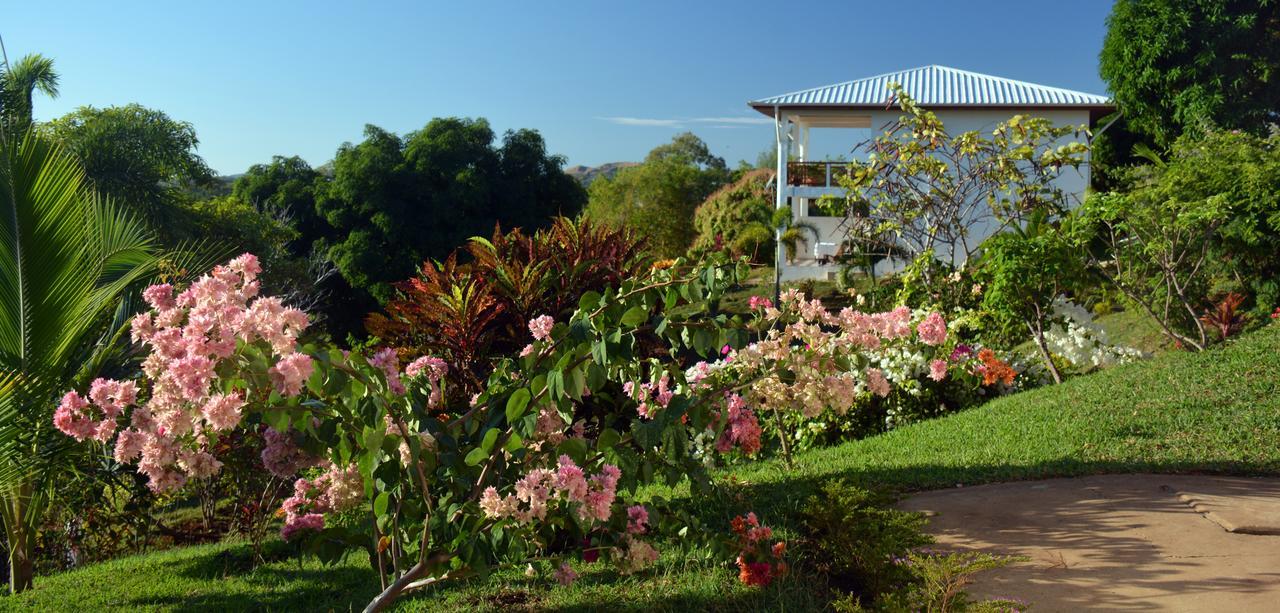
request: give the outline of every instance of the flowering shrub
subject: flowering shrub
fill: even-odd
[[[209,453],[210,436],[238,425],[247,401],[262,402],[296,396],[313,370],[312,357],[298,352],[297,338],[307,325],[307,316],[272,297],[257,297],[260,267],[255,257],[246,254],[202,277],[179,294],[168,284],[150,286],[142,295],[153,310],[136,316],[132,323],[132,338],[151,349],[142,369],[150,383],[146,403],[135,407],[139,391],[136,383],[97,379],[91,386],[87,400],[74,391],[66,393],[55,413],[55,427],[80,441],[90,438],[104,443],[115,437],[115,459],[123,463],[136,461],[139,471],[147,475],[151,489],[161,492],[176,490],[189,478],[204,478],[217,474],[222,464]],[[254,359],[263,365],[271,385],[254,385],[238,377],[219,376],[248,367]],[[119,417],[130,407],[129,425],[121,430]]]
[[[1108,341],[1106,331],[1094,322],[1091,314],[1084,308],[1059,296],[1053,303],[1053,309],[1055,324],[1045,332],[1045,342],[1053,354],[1060,356],[1072,365],[1086,370],[1131,361],[1145,357],[1142,352],[1131,348],[1111,345]]]
[[[696,390],[706,386],[738,387],[740,391],[724,395],[722,406],[727,426],[715,445],[720,452],[737,446],[750,455],[760,448],[759,416],[749,407],[767,407],[771,426],[777,433],[785,455],[793,441],[806,439],[800,432],[807,422],[828,413],[840,417],[896,390],[919,391],[921,378],[936,383],[948,378],[951,336],[944,318],[937,312],[915,312],[904,306],[888,312],[868,314],[849,308],[833,313],[793,288],[783,294],[777,307],[762,299],[750,301],[756,318],[750,323],[760,334],[759,340],[728,352],[717,362],[696,364],[689,372],[689,382]]]
[[[674,483],[690,475],[700,492],[709,484],[702,465],[687,456],[689,433],[711,430],[737,447],[752,448],[752,421],[745,406],[726,411],[718,406],[727,391],[707,388],[695,396],[678,367],[641,385],[640,373],[664,369],[655,360],[642,364],[635,358],[639,334],[671,343],[668,354],[690,351],[709,356],[720,346],[742,338],[741,325],[720,319],[707,326],[695,308],[689,318],[668,315],[677,306],[714,300],[747,270],[738,266],[711,266],[690,272],[681,263],[621,282],[617,289],[586,293],[568,322],[541,315],[529,318],[530,349],[522,356],[498,360],[482,389],[465,405],[438,410],[451,401],[443,391],[448,364],[428,356],[402,367],[395,351],[383,350],[370,355],[298,344],[308,317],[274,298],[258,296],[257,259],[245,254],[182,289],[154,285],[144,294],[151,309],[133,320],[133,337],[149,350],[140,381],[95,381],[86,398],[69,391],[57,410],[56,427],[76,439],[113,443],[118,460],[135,462],[156,491],[174,491],[188,480],[212,477],[221,467],[208,449],[240,425],[267,426],[261,458],[270,472],[283,476],[318,466],[297,481],[283,507],[284,537],[331,561],[348,549],[377,543],[371,554],[388,587],[369,606],[380,610],[406,590],[453,578],[486,574],[491,566],[550,555],[561,560],[554,577],[567,582],[575,576],[563,543],[582,543],[582,558],[607,557],[624,572],[638,572],[659,556],[647,537],[660,526],[688,524],[689,519],[667,517],[661,508],[626,503],[627,492],[657,476]],[[627,383],[653,397],[651,412],[620,422],[611,415],[589,424],[571,423],[574,406],[596,389]],[[327,516],[359,509],[372,515],[373,523],[327,522]]]
[[[736,539],[738,554],[735,561],[739,568],[739,580],[744,584],[751,586],[767,586],[774,578],[786,575],[788,567],[784,559],[787,544],[783,541],[773,541],[773,533],[771,528],[761,525],[754,512],[750,512],[745,515],[736,517],[731,521],[731,527]]]

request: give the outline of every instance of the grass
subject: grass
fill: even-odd
[[[987,403],[969,411],[895,430],[880,436],[799,454],[790,468],[775,460],[743,464],[721,474],[734,479],[727,498],[701,506],[701,514],[713,525],[749,508],[793,539],[801,505],[827,479],[841,479],[902,492],[1001,481],[1107,473],[1151,472],[1280,475],[1280,340],[1280,325],[1272,325],[1202,354],[1176,352]],[[125,558],[37,580],[35,589],[18,597],[0,598],[0,608],[16,610],[344,610],[361,608],[375,590],[377,579],[362,556],[354,555],[333,568],[289,557],[282,543],[272,546],[267,564],[252,568],[245,545],[223,542]],[[635,577],[621,577],[600,563],[579,569],[583,579],[568,589],[510,570],[486,581],[444,587],[403,600],[397,611],[502,610],[533,608],[544,610],[815,610],[823,607],[822,585],[800,565],[790,578],[761,590],[738,585],[731,567],[697,559],[669,544],[657,568]],[[652,488],[649,494],[682,495],[681,489]]]

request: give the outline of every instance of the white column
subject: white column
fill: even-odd
[[[776,163],[775,190],[776,196],[775,209],[782,209],[786,204],[787,174],[787,164],[789,156],[789,131],[788,120],[784,118],[779,109],[774,107],[776,147],[777,157]],[[775,303],[779,298],[781,274],[785,261],[781,239],[782,229],[775,229]]]

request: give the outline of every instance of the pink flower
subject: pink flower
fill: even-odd
[[[113,455],[117,462],[125,463],[137,459],[141,453],[145,435],[136,430],[130,429],[126,429],[121,431],[117,438]]]
[[[930,364],[930,371],[929,376],[932,380],[941,382],[946,377],[948,365],[946,361],[938,359],[934,359]]]
[[[160,310],[165,310],[174,308],[175,304],[174,297],[174,289],[171,284],[166,283],[149,286],[145,289],[142,294],[144,300],[155,309]]]
[[[749,298],[749,307],[751,310],[762,309],[768,309],[773,307],[773,303],[770,299],[754,295]]]
[[[930,346],[937,346],[943,344],[946,340],[947,333],[945,320],[939,313],[931,311],[917,327],[917,331],[920,337],[921,341]]]
[[[566,495],[571,502],[584,502],[586,498],[588,487],[583,471],[573,461],[568,455],[560,455],[558,462],[558,468],[555,479],[555,487]]]
[[[415,378],[421,373],[425,371],[429,379],[438,380],[442,379],[448,372],[448,365],[444,360],[431,356],[424,356],[416,359],[406,366],[404,373],[411,378]]]
[[[219,394],[211,396],[202,409],[202,414],[205,420],[216,430],[229,430],[239,424],[242,416],[240,409],[244,404],[243,398],[237,393],[227,395]]]
[[[554,325],[554,319],[548,315],[542,315],[533,319],[528,322],[528,327],[535,340],[540,341],[549,339]]]
[[[97,423],[87,415],[86,409],[90,405],[87,401],[74,391],[69,391],[63,397],[54,414],[54,424],[57,429],[79,441],[85,440],[93,434],[97,427]]]
[[[294,353],[282,357],[268,372],[272,382],[278,392],[285,396],[295,396],[300,393],[304,382],[310,377],[313,371],[313,362],[310,356],[300,353]]]
[[[891,386],[881,370],[877,368],[871,368],[866,371],[867,383],[868,389],[874,394],[881,397],[885,397],[889,395]]]
[[[325,524],[323,515],[315,513],[301,515],[287,521],[281,529],[281,535],[283,539],[287,541],[302,532],[311,531],[319,531],[323,529]]]
[[[627,508],[628,521],[627,528],[627,532],[631,534],[642,534],[647,531],[649,518],[647,510],[643,505],[635,505]]]
[[[534,352],[534,344],[527,344],[521,351],[519,354],[519,357],[526,357]]]

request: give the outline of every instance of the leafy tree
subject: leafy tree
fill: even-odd
[[[164,259],[143,225],[126,211],[90,191],[84,175],[73,159],[30,131],[23,138],[0,132],[0,301],[0,509],[8,544],[11,591],[17,592],[32,587],[34,534],[69,458],[69,450],[61,436],[54,435],[52,416],[58,395],[69,386],[84,386],[117,359],[126,341],[131,290],[157,273]]]
[[[697,233],[694,222],[694,214],[697,207],[730,179],[731,175],[723,159],[712,155],[706,144],[692,133],[682,133],[670,142],[653,149],[642,164],[624,169],[612,178],[596,179],[589,188],[589,200],[585,214],[596,220],[617,226],[626,226],[646,234],[655,253],[664,257],[675,257],[683,254],[692,245]]]
[[[85,106],[44,126],[66,149],[79,159],[89,180],[96,190],[131,206],[156,228],[162,241],[171,242],[182,238],[183,219],[184,187],[192,183],[206,183],[214,175],[196,151],[199,142],[194,127],[189,123],[172,119],[165,113],[134,104],[103,109]]]
[[[495,223],[533,228],[547,225],[553,215],[576,215],[586,198],[580,185],[562,171],[563,158],[547,154],[542,137],[532,130],[506,132],[500,147],[494,147],[495,134],[484,119],[437,118],[421,130],[401,137],[371,125],[366,127],[364,142],[343,145],[335,157],[333,179],[317,185],[316,210],[333,229],[333,238],[326,241],[327,253],[348,283],[362,293],[384,302],[392,296],[391,282],[411,276],[423,260],[441,258],[471,237],[491,230]]]
[[[1199,316],[1206,301],[1231,292],[1251,292],[1259,315],[1280,302],[1280,288],[1275,279],[1280,273],[1280,183],[1280,134],[1262,138],[1241,132],[1213,130],[1202,136],[1186,134],[1175,143],[1167,160],[1156,157],[1150,165],[1133,170],[1129,181],[1135,186],[1126,193],[1103,193],[1090,199],[1082,209],[1076,239],[1081,247],[1086,247],[1096,269],[1139,308],[1154,318],[1169,338],[1193,349],[1202,349],[1210,339]]]
[[[323,176],[299,157],[274,156],[270,163],[253,165],[233,183],[231,193],[232,198],[266,214],[285,221],[296,233],[289,246],[295,255],[305,255],[309,253],[315,240],[329,236],[333,230],[316,211],[316,191],[324,186],[317,186]]]
[[[0,117],[16,131],[24,130],[33,122],[33,94],[38,91],[51,98],[56,98],[59,94],[59,76],[54,68],[52,59],[39,54],[28,54],[0,72]]]
[[[1045,333],[1053,322],[1053,300],[1060,295],[1080,277],[1083,263],[1071,244],[1039,215],[1022,228],[996,235],[985,241],[982,247],[981,274],[987,282],[982,301],[983,311],[991,316],[995,323],[1007,332],[1020,327],[1029,333],[1045,365],[1056,383],[1061,383],[1062,376],[1051,356],[1045,340]]]
[[[1220,126],[1258,132],[1275,119],[1280,107],[1280,77],[1275,70],[1280,64],[1280,2],[1241,0],[1117,0],[1107,21],[1108,30],[1100,57],[1100,70],[1132,129],[1149,135],[1162,147],[1171,145],[1179,135],[1205,121]]]
[[[774,211],[773,192],[768,185],[774,173],[769,170],[751,170],[736,181],[715,192],[695,210],[694,224],[697,235],[690,252],[700,255],[724,249],[734,256],[747,255],[755,262],[768,263],[773,262],[774,246],[774,234],[772,220]]]
[[[1065,212],[1072,204],[1056,180],[1065,169],[1078,167],[1084,160],[1087,145],[1066,139],[1083,134],[1085,127],[1057,126],[1047,119],[1018,115],[1000,124],[987,136],[974,131],[951,135],[934,113],[922,109],[896,84],[893,92],[904,113],[899,119],[889,124],[881,135],[857,147],[871,153],[866,161],[851,161],[848,174],[838,180],[849,192],[845,224],[855,245],[867,249],[866,255],[888,257],[913,256],[931,251],[948,262],[959,265],[969,260],[979,248],[980,238],[1013,227],[1035,214],[1052,216]]]

